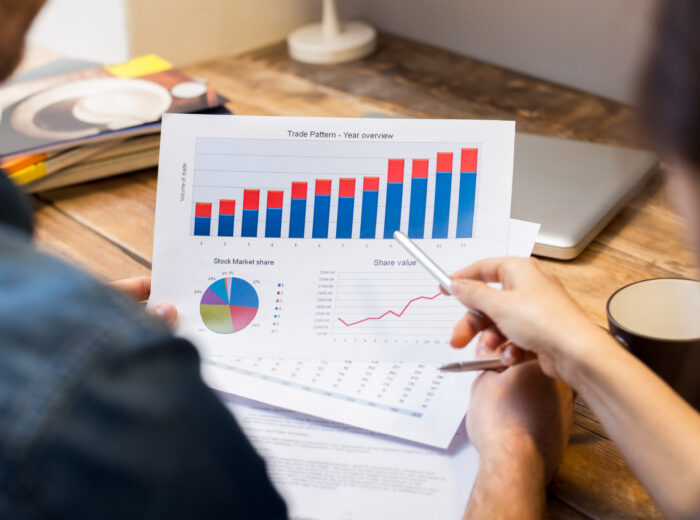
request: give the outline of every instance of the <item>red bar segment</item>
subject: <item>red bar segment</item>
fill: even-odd
[[[307,199],[307,182],[292,182],[292,199]]]
[[[403,183],[404,167],[404,159],[389,159],[388,166],[388,183]]]
[[[235,200],[225,200],[221,199],[219,205],[219,213],[222,215],[235,215]]]
[[[212,209],[212,203],[196,203],[195,212],[195,217],[211,217]]]
[[[280,190],[268,190],[267,195],[267,208],[278,209],[282,209],[283,205],[283,196],[284,192]]]
[[[477,161],[478,149],[464,148],[461,152],[461,167],[460,172],[477,172]]]
[[[412,178],[427,178],[428,176],[429,161],[426,159],[414,159],[412,163]]]
[[[453,172],[453,153],[437,153],[437,167],[436,172]]]
[[[258,210],[259,206],[260,190],[244,190],[244,195],[243,210]]]
[[[363,177],[363,191],[379,191],[379,177]]]
[[[339,197],[354,197],[355,193],[355,178],[340,178]]]
[[[331,180],[315,180],[315,195],[329,195],[330,197],[331,191],[331,184],[332,184]]]

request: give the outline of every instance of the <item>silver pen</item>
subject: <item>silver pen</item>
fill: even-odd
[[[498,357],[487,358],[472,360],[474,361],[458,362],[449,364],[439,367],[439,370],[445,372],[461,372],[483,370],[490,370],[504,368],[506,367]]]
[[[393,235],[394,239],[424,267],[439,283],[442,288],[451,296],[451,287],[452,281],[449,275],[442,269],[406,235],[402,232],[398,230]]]
[[[402,231],[396,230],[393,235],[395,240],[433,276],[444,290],[450,295],[452,295],[451,288],[452,280],[448,274],[440,267],[406,235]],[[504,367],[499,358],[484,359],[460,363],[456,363],[440,367],[440,370],[454,372],[500,368]],[[478,310],[468,309],[469,312],[483,319],[484,315]]]

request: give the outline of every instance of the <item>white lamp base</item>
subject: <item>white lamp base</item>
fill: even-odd
[[[376,47],[376,32],[374,28],[367,24],[360,22],[351,22],[343,25],[340,33],[330,38],[325,37],[322,24],[309,25],[296,30],[288,36],[288,44],[290,56],[297,61],[314,64],[337,64],[361,59],[372,53]]]

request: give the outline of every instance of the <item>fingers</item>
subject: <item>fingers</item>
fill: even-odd
[[[511,342],[493,325],[482,331],[476,346],[476,357],[492,357],[495,355],[499,355],[503,363],[508,366],[512,366],[517,364],[536,359],[536,355],[531,352],[525,351]]]
[[[502,345],[507,342],[507,338],[493,325],[483,330],[476,345],[476,357],[493,357]]]
[[[454,296],[467,307],[479,311],[483,312],[488,315],[493,315],[499,307],[504,297],[504,295],[499,291],[490,287],[483,282],[479,281],[464,279],[454,280],[451,288]]]
[[[459,322],[455,325],[450,343],[455,348],[463,348],[480,332],[492,323],[488,317],[481,315],[474,314],[473,312],[467,312]]]
[[[151,288],[151,278],[144,276],[115,281],[109,284],[114,288],[123,292],[138,302],[147,300],[150,296]],[[174,326],[178,317],[177,309],[173,303],[166,302],[154,306],[149,312],[162,319],[170,326]]]
[[[178,316],[177,307],[176,309],[175,305],[169,302],[165,302],[157,305],[150,310],[153,314],[162,319],[170,326],[174,326],[177,320]]]
[[[125,293],[126,294],[137,301],[143,301],[149,299],[151,288],[151,278],[146,276],[138,277],[115,281],[110,284],[114,288]]]
[[[511,343],[507,343],[501,351],[500,353],[500,357],[503,363],[508,366],[511,366],[532,360],[537,359],[536,355],[533,353],[522,349]]]

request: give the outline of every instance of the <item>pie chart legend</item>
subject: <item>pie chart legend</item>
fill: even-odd
[[[243,331],[254,319],[259,309],[259,300],[257,292],[251,284],[243,279],[232,277],[219,279],[211,284],[203,294],[200,304],[200,313],[203,321],[207,328],[214,332],[222,334],[229,334]]]

